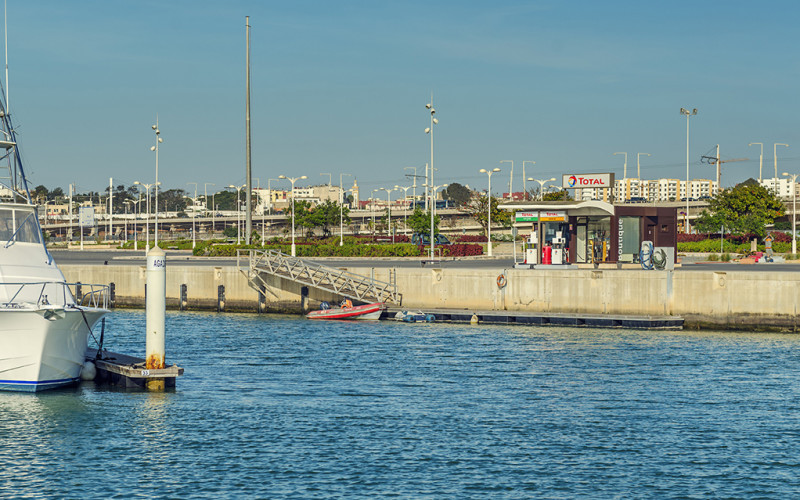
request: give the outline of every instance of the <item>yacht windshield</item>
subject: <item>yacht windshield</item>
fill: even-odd
[[[35,212],[31,209],[16,209],[0,208],[0,240],[9,244],[13,242],[36,243],[40,243],[40,235],[35,218]]]

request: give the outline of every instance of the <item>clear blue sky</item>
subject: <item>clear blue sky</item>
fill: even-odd
[[[251,22],[253,176],[263,184],[281,174],[310,177],[308,183],[328,182],[322,172],[355,174],[365,198],[371,188],[408,184],[403,166],[423,166],[430,158],[426,104],[432,91],[440,122],[435,131],[436,182],[457,182],[484,189],[487,176],[476,171],[500,166],[504,171],[492,179],[495,192],[508,184],[509,160],[515,160],[515,191],[520,185],[522,160],[537,161],[527,175],[544,179],[564,173],[613,172],[621,178],[623,158],[612,153],[627,150],[629,174],[635,175],[636,152],[653,154],[642,158],[642,178],[685,177],[685,120],[679,107],[699,108],[690,125],[691,178],[714,178],[713,168],[698,161],[719,142],[723,158],[751,158],[724,166],[723,186],[758,175],[759,146],[747,147],[748,142],[764,142],[765,177],[772,175],[773,142],[791,144],[778,149],[779,171],[800,172],[800,60],[797,56],[800,4],[795,2],[707,1],[642,2],[638,1],[329,1],[81,0],[9,0],[10,102],[30,180],[50,188],[76,182],[80,191],[105,189],[111,176],[116,184],[153,181],[155,166],[151,126],[158,114],[164,142],[160,151],[160,178],[165,188],[192,189],[186,183],[242,184],[245,174],[245,15]]]

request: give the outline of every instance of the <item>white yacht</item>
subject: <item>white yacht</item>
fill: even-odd
[[[108,286],[80,285],[66,283],[64,276],[47,250],[37,216],[37,208],[32,202],[17,148],[15,133],[5,109],[4,102],[0,102],[0,224],[0,389],[32,392],[72,384],[79,380],[90,333],[101,318],[107,313]]]

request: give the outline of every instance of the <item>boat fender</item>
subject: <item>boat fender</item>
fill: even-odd
[[[497,278],[496,283],[497,281],[497,286],[502,289],[506,286],[507,282],[505,274],[500,274]]]
[[[435,320],[435,316],[432,314],[427,314],[425,318],[426,322],[434,322]]]
[[[88,381],[94,380],[96,376],[97,372],[95,364],[91,361],[86,361],[82,366],[81,370],[80,375],[81,380]]]
[[[477,315],[478,314],[473,314],[473,315],[471,318],[470,323],[474,325],[475,324],[479,324],[479,319]]]

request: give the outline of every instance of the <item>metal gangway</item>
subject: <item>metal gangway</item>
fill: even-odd
[[[248,281],[251,287],[262,292],[268,285],[261,275],[266,274],[290,280],[300,284],[340,295],[347,298],[363,302],[390,302],[401,305],[402,296],[397,292],[396,275],[392,272],[390,276],[391,282],[386,282],[324,265],[310,262],[300,258],[293,257],[276,250],[249,250],[249,269],[247,273]]]

